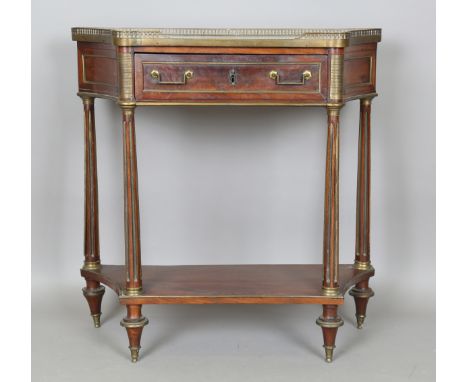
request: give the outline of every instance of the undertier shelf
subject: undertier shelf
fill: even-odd
[[[119,296],[121,304],[343,304],[345,292],[355,284],[374,275],[374,270],[357,270],[351,264],[339,265],[339,276],[340,294],[336,297],[323,296],[321,291],[323,266],[319,264],[263,264],[259,265],[191,265],[169,266],[142,266],[143,294],[136,296],[125,296],[123,292],[125,288],[126,273],[124,265],[102,265],[99,270],[81,270],[82,276],[102,283],[113,289]]]

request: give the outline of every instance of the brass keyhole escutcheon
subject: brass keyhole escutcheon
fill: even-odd
[[[237,81],[237,74],[235,70],[236,69],[231,69],[229,73],[229,80],[232,86],[236,85]]]

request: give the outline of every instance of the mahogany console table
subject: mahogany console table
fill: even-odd
[[[332,361],[337,329],[344,324],[337,311],[348,288],[355,301],[358,328],[362,328],[369,298],[374,295],[368,279],[375,274],[370,262],[369,234],[370,220],[370,124],[371,102],[376,95],[376,49],[381,37],[381,29],[122,29],[72,28],[72,37],[78,44],[78,93],[84,104],[85,157],[85,205],[84,264],[80,272],[87,282],[83,291],[90,308],[95,327],[100,327],[101,303],[105,284],[117,293],[121,304],[126,305],[128,315],[120,322],[128,333],[132,362],[138,360],[142,330],[149,320],[141,314],[143,304],[322,304],[324,313],[315,321],[322,328],[326,361]],[[134,112],[137,106],[159,106],[163,105],[213,105],[318,106],[326,108],[328,116],[324,214],[323,264],[286,265],[142,266],[140,250],[139,204]],[[124,171],[125,265],[103,265],[100,260],[94,98],[105,98],[115,101],[121,108],[123,129]],[[339,112],[346,101],[360,99],[355,264],[339,264]]]

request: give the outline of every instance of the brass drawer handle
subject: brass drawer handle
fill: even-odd
[[[275,70],[271,70],[269,74],[269,78],[276,80],[276,84],[279,85],[304,85],[305,81],[309,80],[312,76],[311,72],[309,70],[305,70],[302,74],[302,80],[298,82],[293,82],[285,81],[281,82],[279,73]]]
[[[193,78],[193,72],[190,70],[186,70],[184,73],[183,80],[181,81],[177,81],[173,82],[169,81],[163,81],[161,80],[161,76],[158,70],[154,69],[150,72],[150,76],[155,80],[158,80],[158,84],[165,85],[185,85],[187,82],[187,80]]]

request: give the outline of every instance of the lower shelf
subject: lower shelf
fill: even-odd
[[[102,265],[99,270],[80,270],[83,277],[100,282],[110,287],[117,293],[122,304],[333,304],[337,305],[343,304],[345,292],[355,284],[374,275],[374,270],[357,270],[351,265],[340,265],[339,274],[340,295],[336,297],[328,297],[321,294],[322,273],[323,269],[322,265],[303,264],[293,264],[281,265],[264,264],[260,265],[193,265],[171,266],[142,266],[143,293],[138,296],[125,296],[123,292],[125,287],[125,265]]]

